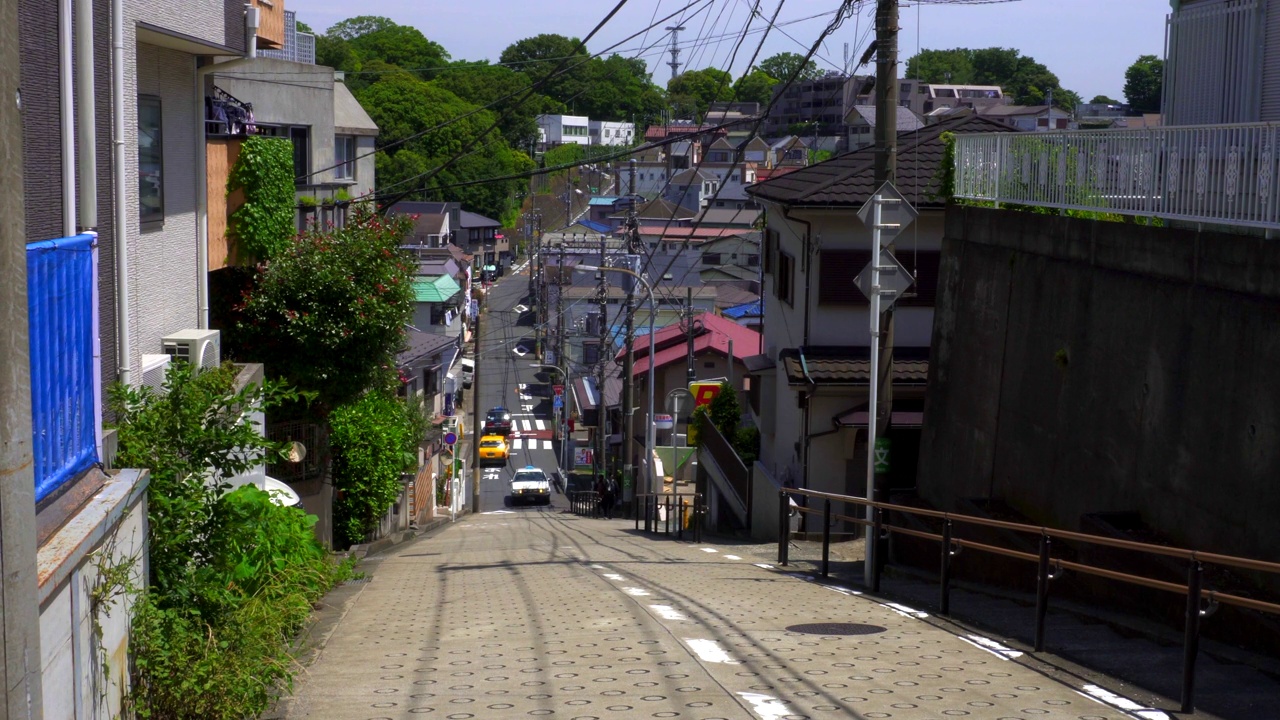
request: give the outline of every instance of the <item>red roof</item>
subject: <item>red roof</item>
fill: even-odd
[[[705,330],[694,338],[694,356],[709,351],[729,357],[729,341],[733,340],[733,357],[740,361],[761,352],[761,334],[755,330],[743,326],[731,320],[709,312],[695,316],[695,321],[701,322]],[[678,362],[685,362],[688,350],[685,332],[677,323],[657,330],[654,338],[657,367],[663,367]],[[648,371],[649,365],[647,337],[642,343],[638,337],[635,350],[636,356],[633,368],[633,378]],[[626,352],[619,352],[617,357],[622,358]]]
[[[668,227],[661,225],[641,225],[638,229],[638,233],[643,236],[658,236],[674,238],[716,238],[742,234],[752,231],[748,228],[679,227],[672,226]]]
[[[778,166],[780,167],[758,169],[756,173],[756,178],[757,182],[762,182],[769,179],[783,176],[800,169],[798,166]]]

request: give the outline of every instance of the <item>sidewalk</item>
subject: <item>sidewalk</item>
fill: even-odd
[[[369,559],[361,568],[369,579],[331,594],[315,635],[314,661],[298,678],[293,694],[264,718],[406,718],[418,715],[482,719],[539,716],[571,718],[892,718],[896,720],[936,720],[941,717],[1078,719],[1167,718],[1174,704],[1049,655],[1031,656],[1003,639],[927,614],[920,605],[815,582],[807,575],[755,556],[759,546],[684,543],[635,533],[629,521],[581,518],[554,509],[523,512],[503,511],[473,516]],[[1255,705],[1249,718],[1270,717],[1275,705]]]

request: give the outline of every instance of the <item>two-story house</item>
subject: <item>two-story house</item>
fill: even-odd
[[[850,495],[864,495],[870,334],[869,303],[853,281],[871,259],[871,234],[856,214],[878,188],[873,181],[873,153],[868,147],[751,187],[750,191],[765,207],[767,219],[763,251],[764,351],[748,362],[753,377],[750,404],[761,434],[761,451],[757,471],[774,483]],[[972,115],[899,136],[897,187],[921,213],[907,234],[900,237],[895,253],[915,279],[914,287],[894,305],[894,415],[892,432],[895,481],[908,485],[913,478],[933,322],[939,255],[943,236],[944,204],[936,198],[938,167],[943,154],[942,132],[960,134],[1008,129]]]

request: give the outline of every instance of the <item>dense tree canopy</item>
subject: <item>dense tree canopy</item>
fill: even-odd
[[[767,58],[758,64],[758,68],[776,80],[784,82],[789,79],[798,66],[802,69],[796,79],[797,82],[819,78],[823,75],[813,60],[805,62],[804,57],[795,53],[785,52]]]
[[[733,91],[736,102],[756,102],[760,104],[762,110],[766,107],[772,95],[773,88],[779,81],[758,67],[740,77],[733,85]]]
[[[1124,94],[1132,111],[1140,113],[1155,113],[1161,111],[1164,61],[1153,55],[1142,55],[1126,70],[1125,77]]]
[[[711,102],[733,100],[732,76],[728,73],[715,68],[706,69],[686,71],[668,82],[668,92],[671,103],[678,115],[691,115],[700,118],[705,114]]]
[[[1121,104],[1120,101],[1111,98],[1105,95],[1096,95],[1090,100],[1090,104],[1101,104],[1116,105]]]

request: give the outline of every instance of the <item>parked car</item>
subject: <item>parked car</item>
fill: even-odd
[[[475,367],[475,361],[469,358],[459,358],[459,363],[461,367],[460,374],[464,388],[469,389],[473,386]]]
[[[527,465],[515,473],[511,482],[511,498],[513,503],[530,502],[545,505],[549,505],[551,501],[551,492],[550,481],[545,472],[531,465]]]
[[[481,466],[493,464],[505,465],[509,457],[509,449],[505,437],[501,435],[485,435],[480,439],[479,454],[479,459]]]
[[[489,410],[484,422],[484,430],[485,434],[490,434],[509,435],[512,429],[512,420],[510,412],[503,407],[499,406]]]

